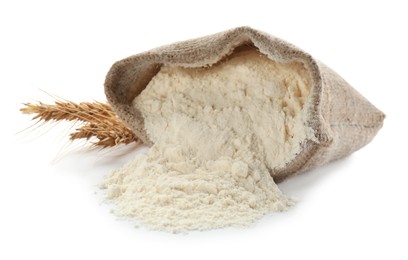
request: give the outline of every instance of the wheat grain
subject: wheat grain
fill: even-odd
[[[101,102],[85,102],[77,103],[70,101],[57,101],[52,105],[46,104],[39,102],[35,104],[31,103],[24,104],[25,107],[21,108],[20,111],[25,114],[32,114],[36,115],[31,119],[47,122],[56,122],[64,120],[69,121],[81,122],[83,125],[70,134],[70,140],[81,139],[91,140],[96,137],[97,141],[91,142],[96,146],[104,148],[115,146],[119,144],[127,144],[135,142],[140,145],[141,140],[118,118],[109,105]]]

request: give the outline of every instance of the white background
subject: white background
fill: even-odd
[[[152,259],[161,257],[165,259],[302,259],[408,259],[408,220],[407,119],[408,107],[406,98],[408,65],[407,10],[402,1],[254,1],[110,1],[0,1],[0,46],[1,128],[2,146],[0,182],[0,259]],[[265,217],[255,225],[246,229],[227,229],[178,235],[133,228],[131,224],[117,219],[109,211],[97,186],[99,181],[113,169],[117,168],[134,155],[131,151],[77,151],[81,144],[66,142],[71,124],[49,125],[16,133],[31,125],[30,117],[18,113],[21,103],[38,100],[53,101],[45,92],[75,101],[104,100],[103,85],[105,75],[113,62],[128,56],[160,45],[213,33],[241,25],[247,25],[270,33],[295,44],[333,68],[374,104],[388,115],[384,126],[372,143],[349,157],[285,182],[279,186],[287,194],[298,199],[299,203],[288,212]]]

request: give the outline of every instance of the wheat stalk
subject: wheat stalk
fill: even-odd
[[[135,143],[140,144],[141,140],[119,119],[108,104],[97,102],[86,102],[76,103],[69,101],[55,101],[55,104],[51,105],[39,102],[35,104],[29,103],[24,104],[25,107],[21,108],[20,111],[25,114],[34,114],[33,120],[37,120],[47,122],[51,121],[56,122],[64,120],[70,121],[80,122],[84,124],[69,135],[71,140],[80,139],[84,139],[89,140],[93,138],[97,138],[97,141],[93,142],[94,145],[102,148],[111,147],[120,144],[127,144],[135,142]]]

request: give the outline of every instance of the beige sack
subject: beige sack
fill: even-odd
[[[300,61],[310,73],[312,80],[310,97],[312,104],[310,108],[308,122],[309,126],[313,128],[318,141],[307,141],[298,155],[282,169],[272,170],[271,174],[277,182],[287,177],[316,167],[348,155],[369,143],[382,126],[385,115],[375,107],[332,70],[303,51],[293,45],[260,31],[247,27],[241,27],[201,38],[176,43],[158,48],[126,58],[114,64],[107,75],[105,83],[105,91],[109,102],[120,118],[148,145],[152,145],[145,132],[143,119],[140,112],[136,110],[132,104],[134,99],[146,86],[163,64],[185,67],[197,67],[213,65],[234,52],[238,51],[244,46],[255,46],[261,53],[265,54],[272,60],[279,62]]]

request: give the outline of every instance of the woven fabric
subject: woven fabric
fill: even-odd
[[[115,63],[107,74],[105,84],[105,92],[109,103],[120,118],[148,145],[152,145],[145,131],[143,119],[140,112],[132,105],[132,101],[146,86],[152,78],[160,69],[162,65],[168,65],[186,67],[200,67],[214,64],[243,47],[248,46],[256,47],[260,52],[265,54],[272,60],[279,62],[299,61],[303,63],[305,67],[310,73],[312,80],[310,99],[311,104],[307,123],[314,129],[317,140],[308,140],[300,153],[282,169],[271,170],[271,174],[275,181],[281,181],[287,177],[319,166],[348,155],[369,143],[377,133],[382,126],[385,115],[374,106],[331,69],[305,52],[295,46],[280,39],[260,31],[247,27],[240,27],[231,30],[195,39],[184,41],[161,47],[126,58]]]

